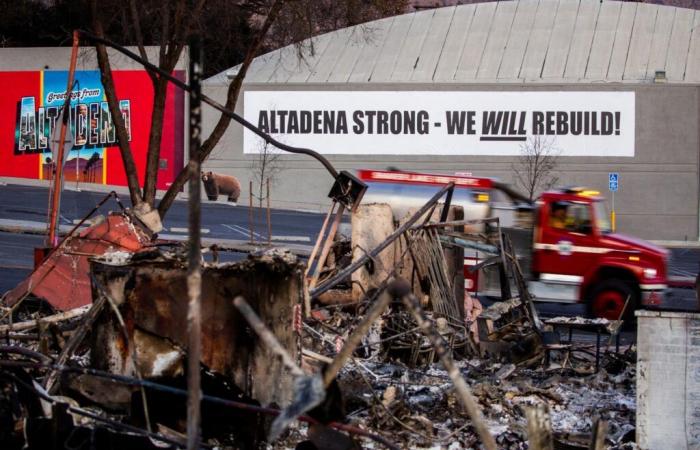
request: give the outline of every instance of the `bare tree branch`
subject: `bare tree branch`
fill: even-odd
[[[169,7],[170,3],[169,1],[163,1],[161,8],[162,24],[161,29],[161,33],[159,45],[159,65],[163,64],[166,58],[168,36],[170,32],[169,30],[170,20],[170,11]]]
[[[260,140],[260,145],[259,152],[253,160],[251,165],[251,169],[254,183],[257,187],[257,193],[253,193],[254,197],[258,200],[258,206],[262,209],[263,201],[267,198],[266,189],[266,184],[269,179],[271,186],[275,184],[278,176],[283,169],[281,154],[274,151],[269,143]]]
[[[171,29],[170,24],[169,8],[163,6],[162,31],[159,60],[159,68],[167,72],[172,72],[176,65],[184,48],[186,39],[190,32],[193,21],[200,14],[204,4],[204,0],[199,0],[197,4],[193,10],[188,10],[186,0],[179,0],[176,5],[174,15],[174,22]],[[154,97],[149,138],[149,144],[146,163],[146,174],[144,182],[143,195],[144,201],[151,205],[155,204],[156,189],[158,176],[162,136],[164,116],[167,102],[168,82],[164,79],[157,77],[154,83]]]
[[[555,140],[547,139],[540,136],[536,136],[528,139],[525,143],[521,145],[520,154],[516,163],[512,164],[515,185],[519,187],[525,191],[531,201],[540,193],[549,189],[557,183],[560,179],[553,173],[557,170],[558,160],[561,151],[553,145]]]
[[[148,56],[145,49],[144,41],[140,23],[141,21],[139,14],[137,9],[135,0],[129,0],[129,8],[131,17],[131,21],[133,26],[136,43],[141,57],[148,61]],[[154,84],[156,80],[156,75],[148,71],[147,72]]]
[[[244,79],[250,65],[257,54],[271,26],[276,19],[285,1],[286,0],[275,0],[268,13],[263,24],[254,41],[250,46],[236,76],[229,86],[227,94],[227,100],[225,106],[228,109],[234,109]],[[199,150],[199,154],[200,162],[204,161],[212,151],[215,145],[219,142],[230,123],[231,118],[222,114],[210,135],[203,143]],[[159,213],[162,219],[174,200],[178,192],[182,189],[189,178],[189,172],[183,168],[178,174],[161,201],[158,206]]]
[[[104,87],[111,116],[116,129],[117,138],[126,176],[132,204],[135,206],[143,201],[140,192],[140,188],[136,166],[128,139],[128,134],[121,113],[118,102],[113,80],[111,67],[106,49],[103,44],[96,44],[96,50],[98,62],[101,73],[101,80]],[[92,17],[93,27],[95,34],[100,37],[104,37],[104,30],[98,14],[97,5],[97,0],[90,0],[90,9]]]

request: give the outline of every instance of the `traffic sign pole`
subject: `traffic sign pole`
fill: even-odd
[[[609,189],[612,194],[612,207],[610,219],[611,223],[611,228],[614,233],[616,230],[616,223],[615,200],[615,193],[619,187],[619,173],[615,172],[611,172],[609,175]]]
[[[616,225],[615,204],[615,191],[613,191],[612,194],[612,201],[611,222],[611,228],[614,233],[616,229]]]

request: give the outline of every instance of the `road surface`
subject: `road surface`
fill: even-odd
[[[31,271],[33,262],[33,248],[43,245],[44,236],[0,232],[0,294],[14,286]],[[225,202],[206,202],[202,202],[202,219],[203,237],[210,239],[224,239],[247,240],[250,235],[248,208],[240,205],[235,206]],[[46,188],[30,186],[9,185],[0,187],[0,218],[7,220],[28,220],[45,223],[48,193]],[[284,210],[272,210],[272,236],[280,239],[277,243],[313,245],[324,218],[324,214]],[[60,220],[62,224],[71,225],[86,214],[104,197],[104,193],[65,190],[62,200]],[[695,277],[700,259],[700,250],[696,248],[671,249],[672,254],[669,272],[672,277]],[[176,201],[166,217],[164,224],[168,234],[187,236],[187,202]],[[678,310],[698,310],[694,290],[676,288],[671,290],[668,306]],[[585,307],[579,304],[569,305],[540,303],[537,308],[546,316],[585,314]],[[266,242],[267,238],[265,211],[254,208],[255,219],[253,227],[256,239]],[[110,200],[101,210],[101,215],[119,207]],[[240,259],[240,254],[222,253],[224,260]],[[127,195],[121,199],[127,207],[130,203]]]

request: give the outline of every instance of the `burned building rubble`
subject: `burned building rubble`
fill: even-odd
[[[352,236],[339,236],[336,223],[324,228],[308,263],[288,251],[274,248],[252,253],[237,263],[203,263],[201,305],[202,446],[206,448],[446,448],[522,449],[527,448],[635,448],[635,347],[627,344],[616,350],[610,339],[601,346],[564,339],[561,332],[538,316],[524,282],[516,251],[497,219],[464,220],[460,208],[441,203],[449,185],[423,206],[395,222],[387,205],[360,205],[352,210]],[[0,327],[0,445],[4,448],[185,448],[188,335],[187,259],[183,247],[143,244],[129,252],[117,247],[89,259],[90,304],[65,310],[57,306],[36,310],[29,301],[4,305]],[[500,301],[477,312],[477,301],[464,291],[463,248],[476,248],[490,256],[479,270],[497,270],[504,281]],[[605,323],[614,336],[620,324]]]

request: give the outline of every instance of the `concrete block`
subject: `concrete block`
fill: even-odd
[[[700,340],[697,327],[700,315],[691,313],[673,313],[641,311],[637,313],[638,319],[637,400],[637,443],[641,449],[648,450],[683,449],[700,449]]]

